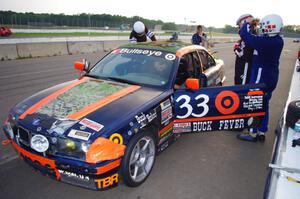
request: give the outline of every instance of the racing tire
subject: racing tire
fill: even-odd
[[[154,134],[150,131],[146,131],[140,132],[133,136],[127,146],[126,151],[121,163],[120,170],[120,174],[124,183],[130,187],[135,187],[141,185],[148,177],[154,165],[155,161],[156,153],[157,153],[156,140]]]
[[[293,101],[288,105],[288,109],[286,115],[286,125],[289,127],[294,128],[295,124],[300,118],[300,100],[296,100],[298,101]]]

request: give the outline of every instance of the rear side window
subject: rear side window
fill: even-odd
[[[203,66],[203,71],[207,70],[208,69],[213,66],[215,66],[215,62],[212,56],[207,53],[206,51],[201,50],[199,51],[198,52],[201,60],[202,68]]]

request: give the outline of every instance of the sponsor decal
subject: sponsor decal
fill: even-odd
[[[122,146],[123,142],[123,137],[119,134],[117,133],[112,134],[109,138],[109,140],[117,144],[121,144]]]
[[[78,130],[73,129],[69,132],[68,136],[70,137],[79,139],[87,141],[91,135],[91,133],[83,131],[80,131]]]
[[[146,113],[146,117],[148,121],[149,122],[153,121],[157,116],[156,111],[157,110],[154,110],[150,111],[147,115]]]
[[[96,131],[100,131],[104,126],[101,124],[86,118],[83,119],[78,123],[85,126],[91,129]]]
[[[171,106],[167,108],[161,112],[161,124],[165,124],[166,123],[171,119],[172,119],[173,115],[172,117],[172,108]]]
[[[171,104],[170,99],[165,100],[164,102],[160,103],[161,111],[161,124],[165,124],[169,122],[169,120],[173,118],[172,112],[172,108]]]
[[[173,133],[178,133],[191,132],[192,128],[191,124],[190,122],[186,122],[184,123],[175,123],[173,127]]]
[[[252,96],[245,96],[244,99],[245,99],[243,103],[243,108],[244,108],[251,111],[261,109],[263,109],[263,96],[261,95],[256,95]]]
[[[163,52],[155,50],[141,49],[133,49],[124,48],[120,49],[117,49],[113,52],[115,53],[128,54],[135,54],[142,55],[151,56],[155,56],[159,57],[163,54],[161,53]]]
[[[212,121],[206,121],[202,122],[193,122],[193,130],[194,132],[201,131],[210,131],[212,130],[211,123],[212,125]]]
[[[88,181],[90,180],[89,176],[86,176],[81,174],[77,174],[69,171],[61,170],[59,169],[58,171],[60,174],[70,178],[75,178],[79,180]]]
[[[147,119],[144,113],[140,113],[142,114],[139,116],[135,116],[136,119],[139,125],[140,124],[141,125],[140,128],[142,128],[146,126],[147,124]]]
[[[230,119],[226,120],[220,120],[219,123],[219,130],[228,130],[239,129],[243,129],[245,127],[244,122],[245,124],[244,119]]]
[[[141,128],[145,127],[147,124],[154,120],[157,116],[156,110],[154,109],[152,110],[147,114],[141,113],[139,116],[135,116],[135,117],[137,121],[141,126],[139,127]]]
[[[106,188],[113,185],[113,184],[118,183],[118,173],[114,174],[108,177],[101,179],[96,179],[95,181],[96,185],[99,189],[104,188]]]
[[[33,119],[32,125],[33,124],[35,126],[41,125],[40,124],[41,120],[37,118]]]
[[[192,127],[193,132],[201,132],[210,131],[229,130],[234,130],[241,129],[245,128],[245,120],[242,118],[238,118],[240,119],[229,119],[210,121],[204,121],[192,122]]]
[[[176,56],[173,54],[169,53],[165,55],[165,59],[170,60],[170,61],[175,60]]]
[[[163,151],[164,150],[169,146],[169,142],[167,141],[162,144],[161,145],[159,151]]]
[[[164,102],[160,103],[161,110],[165,110],[167,108],[171,106],[171,104],[170,99],[165,100]]]

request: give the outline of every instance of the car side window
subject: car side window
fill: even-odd
[[[206,70],[213,66],[215,66],[215,62],[212,56],[207,53],[207,52],[203,50],[199,50],[201,51],[198,51],[201,61],[203,69],[204,72]]]
[[[179,63],[178,69],[176,77],[175,84],[174,88],[177,89],[184,86],[184,84],[187,78],[192,77],[194,77],[194,68],[192,56],[190,53],[181,57]]]
[[[194,77],[198,77],[201,72],[201,62],[200,60],[197,52],[193,52],[192,55],[194,70]]]

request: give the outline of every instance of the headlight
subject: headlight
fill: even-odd
[[[84,160],[85,158],[85,154],[88,150],[90,146],[88,143],[80,141],[76,141],[68,138],[57,138],[54,143],[52,138],[51,141],[53,145],[51,152],[53,155],[57,155],[68,156],[78,159]]]
[[[30,144],[31,148],[37,151],[38,152],[42,153],[46,151],[49,147],[49,143],[47,138],[45,136],[38,134],[36,135],[34,135],[31,139]]]
[[[17,131],[17,121],[16,117],[15,117],[11,114],[10,113],[7,120],[4,124],[4,128],[6,132],[9,139],[13,139],[14,137],[14,135]]]

